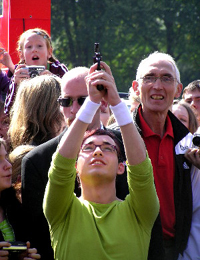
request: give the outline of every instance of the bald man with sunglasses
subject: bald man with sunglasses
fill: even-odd
[[[49,231],[48,225],[43,213],[42,206],[45,188],[48,180],[48,173],[53,153],[54,153],[63,134],[35,148],[24,157],[22,161],[22,203],[28,219],[27,229],[29,230],[31,237],[32,245],[37,248],[43,259],[53,260],[53,251],[51,247]],[[78,67],[71,70],[64,75],[61,81],[61,95],[58,100],[62,112],[63,112],[67,127],[69,127],[74,120],[76,115],[88,94],[85,79],[89,72],[89,68],[83,67]],[[117,191],[117,195],[120,199],[124,199],[128,192],[128,187],[125,174],[119,176],[116,183]],[[92,123],[88,125],[88,130],[104,128],[100,121],[100,108],[93,118]],[[75,192],[79,197],[80,193],[79,185],[76,181]],[[121,141],[121,133],[115,130],[114,132]],[[122,151],[124,155],[123,145],[121,145]]]

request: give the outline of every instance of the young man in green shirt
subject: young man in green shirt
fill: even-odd
[[[109,67],[105,63],[100,62],[104,70],[96,71],[97,64],[92,66],[86,80],[89,96],[86,100],[77,114],[75,119],[61,140],[53,159],[49,173],[49,180],[46,188],[43,206],[45,215],[48,220],[55,259],[81,260],[123,259],[130,260],[135,259],[140,260],[147,259],[151,230],[159,210],[159,204],[154,184],[152,167],[144,143],[133,122],[127,107],[121,100],[118,94],[114,79]],[[124,174],[124,164],[120,161],[119,145],[111,133],[101,129],[91,133],[83,139],[86,131],[100,105],[102,97],[109,103],[121,130],[127,158],[129,193],[123,202],[116,197],[115,179],[117,174]],[[77,171],[79,176],[82,190],[81,197],[77,198],[74,193],[74,186]],[[97,91],[97,85],[104,85],[104,91]]]

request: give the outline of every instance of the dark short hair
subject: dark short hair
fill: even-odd
[[[118,160],[119,162],[123,162],[124,161],[124,157],[122,156],[120,140],[117,137],[112,131],[104,129],[93,129],[95,130],[87,131],[85,132],[82,144],[86,141],[85,140],[92,136],[97,135],[106,135],[110,137],[114,140],[115,143],[117,148],[117,152]]]
[[[182,97],[184,100],[184,95],[189,91],[193,91],[197,89],[198,90],[200,91],[200,80],[196,80],[194,81],[193,81],[186,86],[183,91]]]

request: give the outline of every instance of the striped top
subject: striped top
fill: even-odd
[[[15,235],[12,227],[6,218],[5,220],[3,220],[0,224],[0,229],[2,233],[4,240],[5,241],[11,241],[9,242],[15,241]]]

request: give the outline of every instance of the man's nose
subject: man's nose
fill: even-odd
[[[71,113],[76,114],[80,108],[80,106],[77,101],[78,100],[74,100],[70,108],[71,108]]]
[[[153,85],[154,88],[158,89],[162,89],[162,82],[160,78],[157,78]]]
[[[192,103],[191,101],[190,106],[194,107],[196,109],[197,108],[196,104],[194,100],[192,100]]]
[[[95,156],[102,156],[102,149],[101,151],[100,147],[96,147],[93,154]]]

